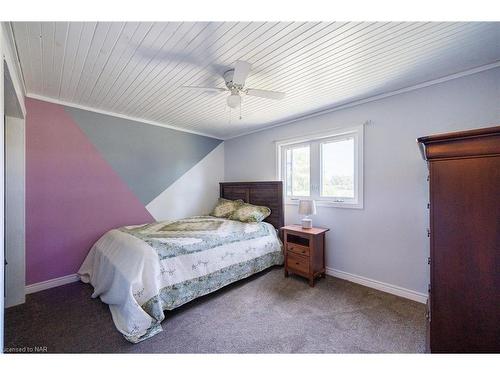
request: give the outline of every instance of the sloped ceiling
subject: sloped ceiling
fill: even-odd
[[[101,22],[39,23],[14,22],[12,26],[28,95],[45,97],[72,104],[120,114],[213,136],[224,139],[279,123],[305,114],[406,87],[500,61],[500,23],[436,23],[272,22],[116,23]],[[225,87],[221,75],[239,59],[252,63],[252,71],[247,81],[247,87],[284,91],[288,94],[284,100],[276,101],[245,96],[241,111],[229,111],[225,101],[225,93],[217,94],[181,89],[182,85]]]

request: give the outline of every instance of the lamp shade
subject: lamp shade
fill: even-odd
[[[304,215],[312,215],[316,214],[316,208],[315,201],[313,200],[300,200],[299,203],[299,214]]]

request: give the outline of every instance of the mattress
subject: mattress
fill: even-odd
[[[208,216],[198,216],[180,220],[159,222],[119,228],[107,232],[94,244],[78,272],[82,281],[91,284],[94,288],[93,298],[99,297],[102,301],[108,304],[116,327],[130,342],[137,343],[162,331],[160,322],[165,318],[164,311],[171,310],[192,300],[275,265],[283,264],[282,245],[273,226],[267,222],[255,223],[247,223]]]

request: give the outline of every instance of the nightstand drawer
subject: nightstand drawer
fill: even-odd
[[[292,243],[287,243],[287,250],[292,252],[306,256],[309,256],[310,254],[310,248],[306,246],[301,245]]]
[[[302,273],[308,274],[309,272],[309,258],[307,257],[296,254],[293,252],[288,251],[287,254],[287,266],[291,271],[295,270]]]

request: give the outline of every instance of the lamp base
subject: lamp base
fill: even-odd
[[[302,224],[302,228],[305,229],[311,229],[312,227],[312,219],[308,218],[303,218],[301,222]]]

